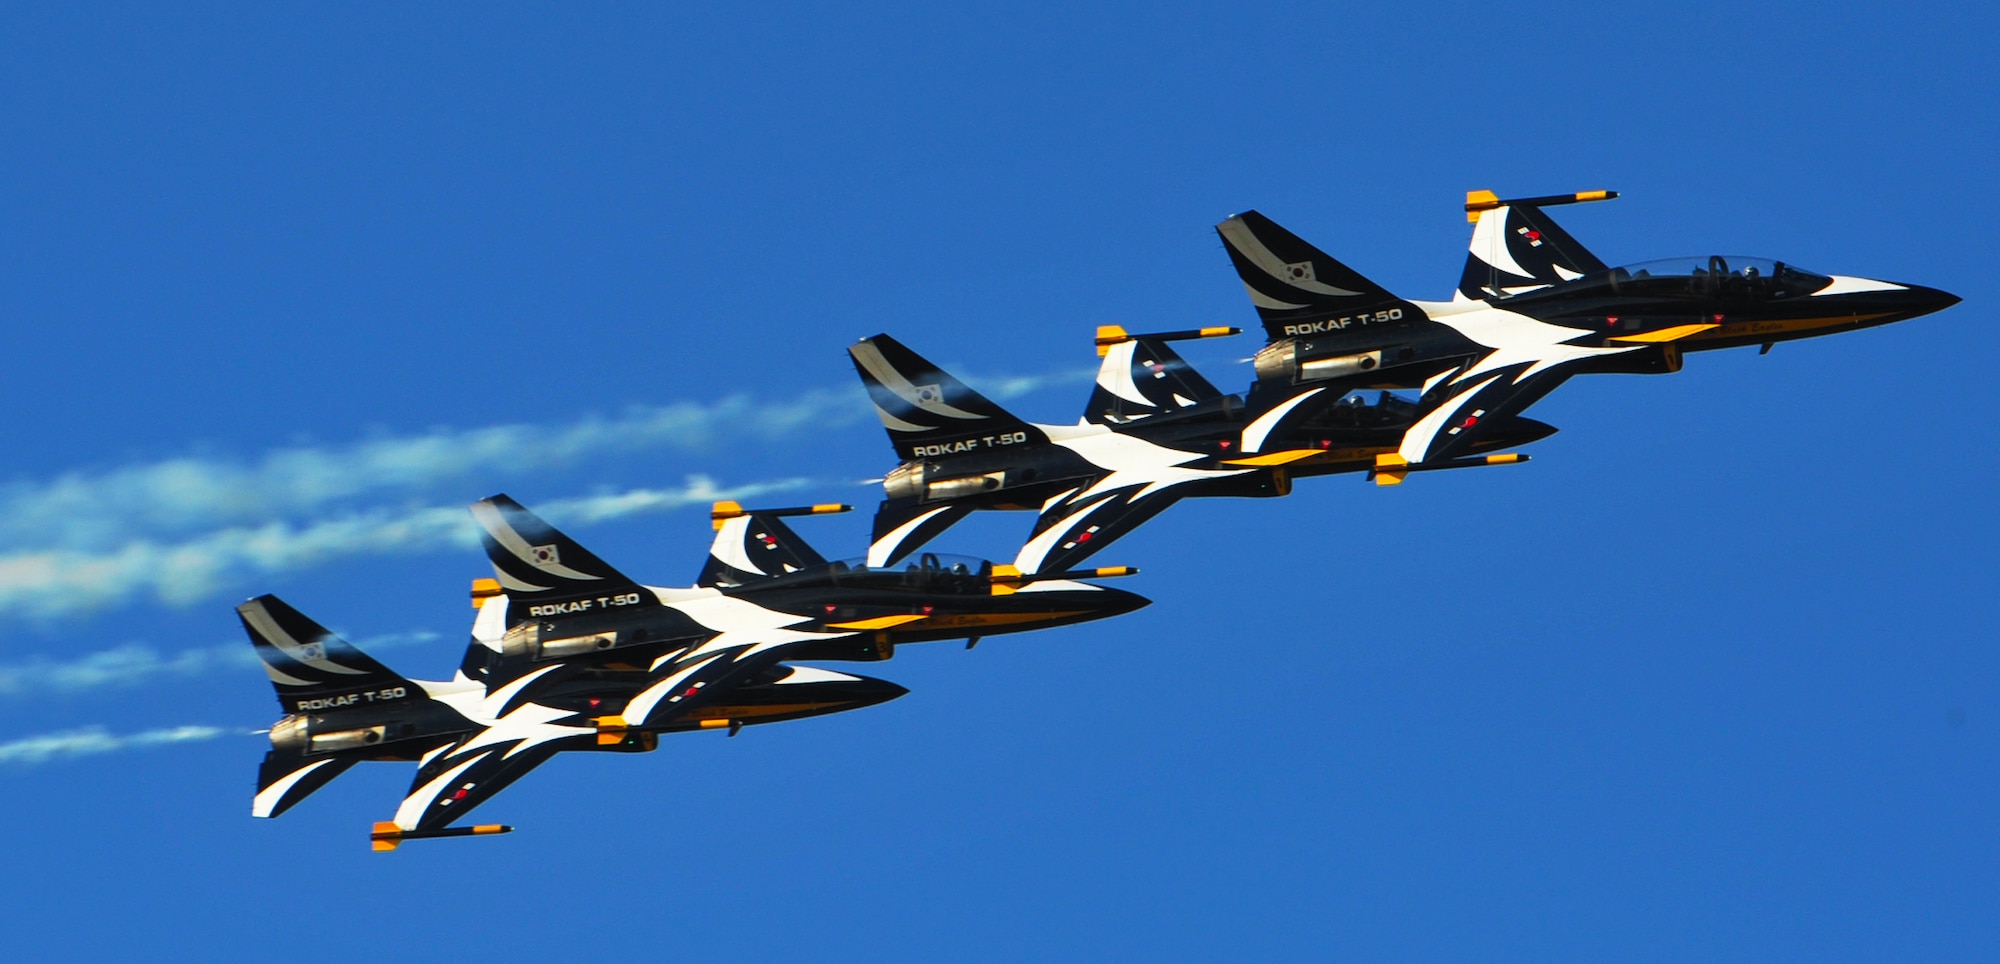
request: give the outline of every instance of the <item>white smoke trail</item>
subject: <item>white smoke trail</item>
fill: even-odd
[[[60,549],[0,555],[0,611],[47,619],[91,612],[136,595],[174,606],[188,606],[255,575],[290,571],[348,556],[403,553],[452,546],[477,547],[477,530],[464,506],[356,512],[299,526],[285,521],[225,529],[181,542],[132,541],[105,553]],[[648,489],[551,501],[534,507],[555,522],[569,518],[593,522],[733,498],[742,499],[804,487],[808,479],[782,479],[723,488],[704,476],[693,476],[679,489]]]
[[[38,735],[0,743],[0,764],[35,765],[52,761],[137,748],[146,748],[213,739],[227,734],[240,732],[217,727],[193,725],[144,731],[127,735],[115,735],[98,726]]]
[[[165,655],[151,646],[136,642],[66,660],[38,657],[0,666],[0,697],[16,698],[47,694],[70,695],[110,688],[128,687],[165,678],[184,678],[220,671],[237,671],[260,674],[260,664],[246,639],[230,645],[194,648]],[[370,637],[355,641],[357,646],[369,652],[440,640],[438,633],[421,631]]]
[[[181,457],[96,471],[72,471],[50,480],[0,482],[0,543],[104,554],[137,538],[152,539],[312,514],[368,494],[418,494],[457,480],[479,480],[486,490],[500,480],[544,472],[607,454],[661,448],[699,449],[725,438],[780,438],[872,419],[864,392],[814,388],[788,400],[760,402],[740,396],[709,404],[687,402],[629,409],[614,417],[589,416],[561,425],[510,424],[459,430],[444,429],[346,444],[281,448],[247,460]],[[990,395],[1004,400],[1054,384],[1088,379],[1079,371],[988,379]]]

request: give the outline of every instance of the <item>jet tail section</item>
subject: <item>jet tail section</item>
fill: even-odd
[[[1344,331],[1358,326],[1415,322],[1425,317],[1421,311],[1252,209],[1223,221],[1216,227],[1272,342],[1290,337]]]
[[[1492,191],[1474,191],[1467,194],[1466,211],[1474,228],[1458,295],[1466,300],[1491,300],[1524,290],[1556,284],[1602,270],[1607,266],[1542,211],[1542,207],[1617,198],[1617,192],[1605,191],[1580,192],[1576,194],[1501,200]]]
[[[382,664],[273,595],[262,595],[237,606],[238,615],[277,693],[281,707],[289,714],[348,705],[347,698],[365,696],[369,704],[426,698],[425,690]]]
[[[522,609],[511,614],[512,619],[613,609],[630,613],[661,606],[658,597],[504,494],[476,502],[470,510],[482,529],[481,538],[499,584],[511,602],[521,604]]]
[[[735,586],[823,564],[827,561],[782,521],[783,517],[838,513],[851,510],[851,505],[827,504],[788,508],[747,510],[733,500],[714,503],[711,516],[716,533],[709,558],[696,582],[696,586],[713,587]]]
[[[1221,392],[1186,362],[1166,343],[1177,340],[1225,336],[1240,333],[1240,329],[1225,327],[1135,335],[1118,326],[1100,326],[1095,340],[1102,360],[1084,418],[1097,424],[1116,424],[1186,408],[1223,396]]]
[[[1043,431],[1011,414],[888,335],[878,334],[849,347],[849,353],[900,458],[907,460],[1031,442],[1047,442]]]

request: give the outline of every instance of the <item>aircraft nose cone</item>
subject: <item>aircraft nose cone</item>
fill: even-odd
[[[1126,614],[1151,604],[1150,599],[1128,591],[1103,586],[1098,592],[1092,593],[1093,608],[1104,617]]]
[[[1937,312],[1953,306],[1963,301],[1960,297],[1938,289],[1920,286],[1910,286],[1908,292],[1912,317]]]

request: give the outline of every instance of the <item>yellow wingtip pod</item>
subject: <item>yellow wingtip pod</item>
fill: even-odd
[[[1092,578],[1106,578],[1136,575],[1139,571],[1138,567],[1124,566],[1117,566],[1113,567],[1100,567],[1094,570],[1091,575]]]
[[[1126,330],[1117,325],[1107,325],[1096,328],[1095,343],[1098,357],[1103,357],[1107,355],[1111,346],[1130,340],[1130,336]]]
[[[503,590],[497,579],[487,578],[477,578],[472,581],[470,593],[472,607],[476,610],[482,608],[486,600],[502,594]]]
[[[1373,477],[1377,486],[1389,486],[1401,484],[1407,476],[1409,462],[1399,455],[1391,454],[1377,455]]]
[[[711,513],[712,528],[719,531],[726,520],[743,516],[747,513],[738,502],[727,500],[713,502]]]
[[[371,837],[372,850],[376,852],[387,852],[396,850],[400,844],[402,831],[398,824],[391,822],[376,822],[373,826]]]
[[[1486,465],[1518,464],[1530,460],[1527,455],[1520,453],[1506,453],[1485,456]]]
[[[1499,198],[1495,192],[1488,190],[1467,191],[1465,205],[1468,223],[1477,223],[1482,212],[1494,209],[1500,206]]]
[[[811,514],[833,514],[851,511],[852,506],[847,504],[816,504],[811,507]]]
[[[1574,195],[1577,202],[1586,202],[1611,199],[1617,197],[1616,193],[1606,190],[1597,190],[1593,191],[1578,192]]]
[[[1322,455],[1322,451],[1315,449],[1293,449],[1229,460],[1225,460],[1222,464],[1258,467],[1280,466]]]

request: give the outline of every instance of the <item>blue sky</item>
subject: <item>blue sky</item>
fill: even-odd
[[[9,959],[569,957],[859,959],[1175,958],[1603,959],[1975,957],[2000,941],[2000,664],[1991,627],[1994,456],[1979,427],[1992,406],[1995,96],[1986,6],[1398,6],[799,7],[661,12],[637,6],[72,6],[0,12],[0,311],[9,321],[9,464],[0,478],[0,812],[11,828],[0,944]],[[1044,422],[1073,420],[1084,400],[1093,326],[1164,329],[1255,322],[1210,225],[1254,206],[1406,297],[1445,297],[1462,267],[1468,188],[1527,195],[1609,187],[1625,197],[1559,214],[1606,261],[1731,252],[1950,289],[1967,301],[1943,315],[1837,338],[1695,357],[1678,376],[1580,379],[1533,412],[1561,429],[1525,467],[1423,476],[1390,491],[1347,477],[1304,483],[1289,500],[1185,503],[1106,553],[1156,605],[1119,620],[982,644],[914,647],[869,670],[913,690],[895,703],[819,721],[670,739],[650,757],[558,759],[481,810],[520,833],[370,854],[364,830],[394,811],[408,768],[360,767],[275,822],[247,816],[273,704],[230,606],[273,591],[411,675],[446,674],[467,630],[466,582],[484,573],[462,506],[505,490],[642,580],[685,584],[699,568],[709,498],[856,502],[860,512],[799,525],[828,555],[860,554],[878,476],[891,462],[841,349],[885,329]],[[958,528],[938,548],[1009,558],[1031,520],[1003,513]],[[1246,385],[1249,335],[1189,352],[1219,385]]]

